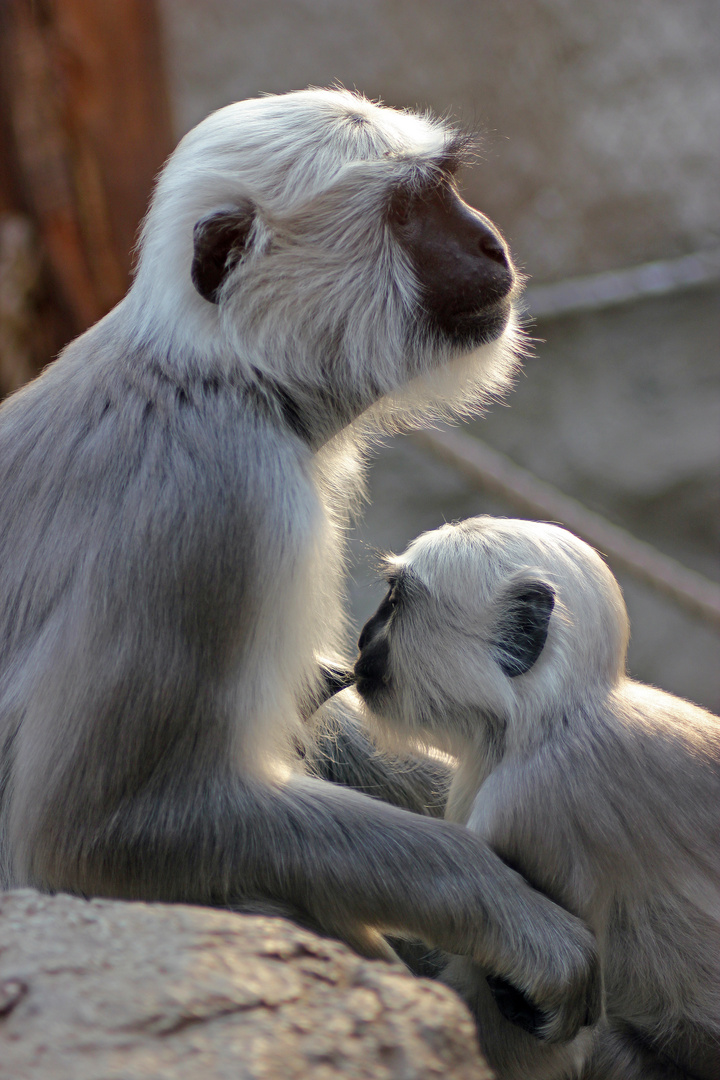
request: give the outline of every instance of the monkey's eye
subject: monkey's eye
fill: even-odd
[[[403,188],[396,188],[390,199],[388,210],[388,218],[391,223],[396,226],[405,226],[409,220],[415,204],[416,198],[415,194]]]
[[[397,582],[388,581],[388,590],[383,599],[378,612],[388,619],[392,616],[400,604],[401,594]]]

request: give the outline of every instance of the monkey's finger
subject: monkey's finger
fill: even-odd
[[[543,1038],[543,1032],[550,1022],[550,1016],[538,1008],[524,993],[500,976],[487,975],[486,980],[498,1009],[505,1019],[532,1035],[539,1038]]]

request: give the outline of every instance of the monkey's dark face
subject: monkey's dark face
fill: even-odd
[[[391,232],[410,262],[419,286],[422,309],[429,330],[440,339],[464,351],[498,338],[506,327],[511,311],[510,296],[517,281],[511,259],[502,237],[489,220],[462,200],[456,189],[451,173],[440,172],[419,188],[399,185],[391,194],[387,212]],[[194,229],[194,252],[191,274],[195,287],[205,299],[217,304],[226,279],[242,257],[254,226],[255,209],[248,199],[239,204],[215,210],[197,222]]]
[[[364,626],[358,641],[359,654],[354,669],[356,689],[376,717],[387,722],[391,729],[437,730],[436,716],[443,714],[444,725],[440,735],[447,734],[449,698],[444,681],[445,666],[442,656],[445,646],[453,637],[453,629],[444,635],[436,633],[437,628],[452,625],[452,613],[442,599],[432,595],[429,589],[406,567],[389,567],[386,573],[388,590],[377,610]]]
[[[424,191],[415,192],[400,188],[393,193],[388,212],[391,229],[409,257],[421,288],[421,299],[430,327],[461,348],[471,348],[499,337],[507,324],[511,308],[509,297],[515,284],[515,276],[509,253],[503,239],[489,220],[462,200],[451,179],[445,177]]]
[[[400,596],[397,583],[392,583],[374,615],[367,621],[362,630],[358,642],[359,655],[354,668],[356,689],[370,705],[381,696],[390,681],[390,662],[389,633],[390,625],[400,602]]]

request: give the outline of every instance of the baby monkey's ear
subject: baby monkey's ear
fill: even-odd
[[[191,269],[192,282],[202,297],[212,303],[217,304],[224,281],[245,252],[256,216],[256,209],[251,200],[245,199],[235,205],[220,207],[207,214],[195,224],[193,232],[193,257]]]
[[[497,662],[505,674],[512,678],[525,673],[534,665],[541,653],[546,641],[551,614],[555,603],[555,592],[550,586],[542,582],[526,582],[509,594],[495,631],[493,646]]]

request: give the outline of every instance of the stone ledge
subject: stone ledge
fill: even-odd
[[[477,1049],[472,1021],[460,1001],[446,987],[408,976],[401,968],[362,959],[340,943],[320,938],[281,919],[239,915],[198,907],[81,899],[67,895],[45,896],[29,889],[0,894],[0,1080],[261,1080],[333,1080],[337,1078],[490,1080]]]

